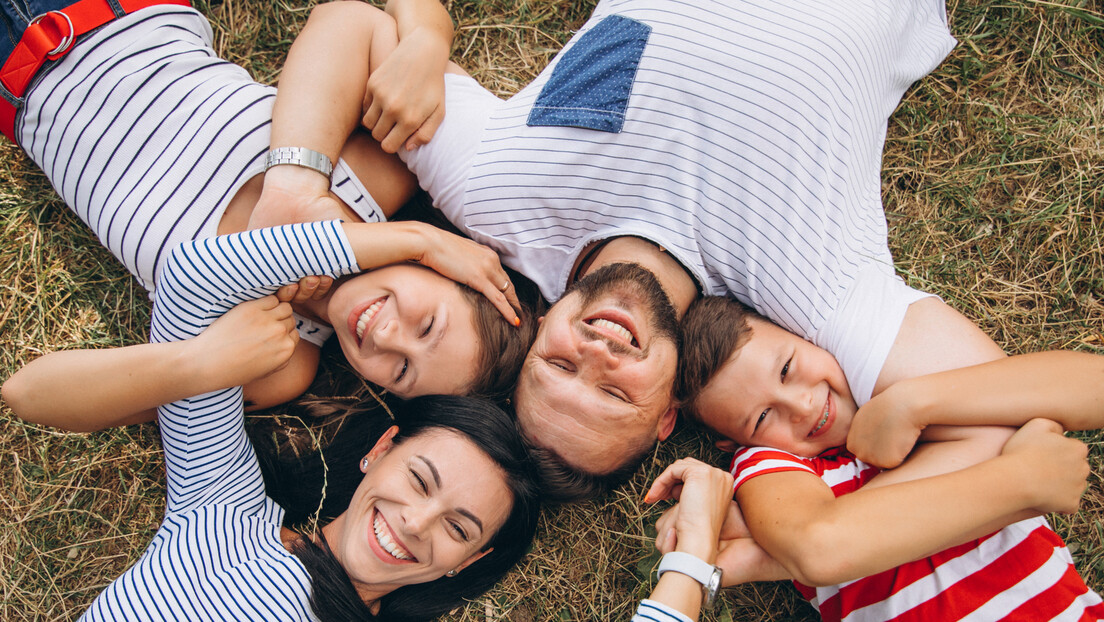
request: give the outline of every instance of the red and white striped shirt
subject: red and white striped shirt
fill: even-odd
[[[1033,622],[1042,620],[1085,621],[1104,620],[1104,605],[1099,595],[1088,588],[1077,572],[1068,549],[1042,517],[1018,522],[988,536],[948,549],[930,557],[840,585],[816,588],[794,582],[798,590],[816,607],[825,621],[930,621],[969,620],[983,622],[998,620]],[[820,476],[837,497],[860,488],[878,473],[877,468],[862,462],[843,449],[831,450],[811,459],[768,448],[743,448],[734,455],[731,467],[737,487],[756,476],[787,471],[806,471]]]

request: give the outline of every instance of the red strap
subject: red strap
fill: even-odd
[[[115,19],[116,15],[106,0],[81,0],[59,11],[50,11],[32,20],[0,71],[0,81],[7,90],[16,97],[22,97],[36,73],[47,60],[55,60],[65,55],[71,48],[76,38]],[[190,6],[190,0],[119,0],[119,4],[128,14],[143,8],[158,5],[169,5]],[[14,141],[14,123],[17,107],[0,98],[0,131]]]

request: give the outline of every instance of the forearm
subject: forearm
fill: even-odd
[[[970,367],[904,380],[886,390],[886,395],[909,405],[907,411],[920,429],[929,425],[1001,425],[1017,427],[1034,418],[1047,418],[1062,424],[1066,429],[1080,430],[1104,427],[1104,356],[1068,351],[1050,351],[1010,357]]]
[[[407,39],[415,33],[425,33],[443,47],[442,70],[447,58],[454,34],[454,27],[451,19],[442,3],[438,0],[388,0],[384,10],[395,19],[399,41]]]
[[[878,573],[984,535],[1004,525],[1033,515],[1034,497],[1017,483],[1024,479],[1020,462],[1003,456],[962,471],[878,488],[864,489],[836,498],[822,485],[819,496],[778,482],[783,477],[802,477],[793,473],[763,476],[739,489],[737,498],[744,510],[750,531],[758,543],[800,582],[812,585],[830,585]],[[753,483],[772,486],[748,490]]]
[[[14,374],[3,386],[3,398],[16,415],[27,421],[78,432],[86,432],[153,420],[157,406],[190,396],[221,388],[204,375],[202,367],[196,365],[196,357],[187,355],[189,342],[146,344],[110,349],[61,351],[48,354],[33,361]]]
[[[348,136],[359,123],[362,101],[370,71],[371,52],[375,30],[385,27],[390,18],[374,7],[360,2],[333,2],[314,7],[307,23],[292,45],[280,78],[278,93],[273,111],[271,147],[306,147],[327,155],[332,161],[336,160]]]

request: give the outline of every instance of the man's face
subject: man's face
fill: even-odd
[[[575,467],[593,474],[607,473],[621,465],[637,450],[668,434],[674,414],[671,395],[677,364],[677,320],[668,298],[653,274],[634,264],[607,265],[579,280],[545,315],[522,369],[516,396],[517,415],[523,432],[530,442],[555,452]]]

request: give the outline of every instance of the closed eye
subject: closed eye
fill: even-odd
[[[465,542],[469,541],[469,537],[467,533],[459,523],[455,522],[451,522],[450,524],[454,531],[461,540]]]
[[[435,322],[435,316],[431,316],[429,323],[426,327],[422,333],[420,337],[423,338],[429,335],[433,326]]]
[[[395,379],[395,383],[398,384],[403,380],[407,373],[409,365],[409,360],[404,358],[402,367]]]
[[[792,355],[786,362],[782,368],[780,374],[780,381],[784,382],[788,374],[789,370],[792,360]]]
[[[426,482],[415,470],[411,469],[410,472],[417,484],[417,488],[423,493],[428,493],[428,488]]]

